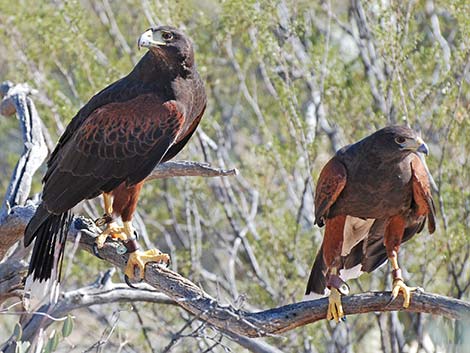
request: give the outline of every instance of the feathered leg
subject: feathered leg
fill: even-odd
[[[136,238],[136,233],[132,224],[132,217],[137,207],[140,191],[143,185],[143,181],[132,186],[128,186],[124,183],[120,184],[111,194],[104,194],[105,217],[109,216],[111,222],[107,224],[107,228],[103,232],[98,238],[97,242],[97,247],[102,247],[108,236],[121,240],[126,252],[130,255],[124,272],[126,276],[126,281],[131,278],[143,279],[145,274],[145,266],[147,262],[155,262],[168,264],[171,258],[157,249],[153,249],[145,251],[139,250],[139,245]],[[119,226],[112,220],[120,215],[123,223],[122,227]],[[135,268],[139,268],[139,272],[137,276],[135,274]]]
[[[327,220],[323,244],[323,255],[325,264],[329,271],[327,286],[330,290],[328,311],[327,312],[327,319],[338,322],[344,317],[344,313],[341,301],[341,296],[349,294],[349,288],[345,282],[338,276],[338,268],[340,265],[344,228],[346,216],[337,216]]]
[[[104,207],[105,212],[103,216],[95,220],[95,224],[100,227],[106,225],[106,227],[101,233],[95,240],[93,247],[93,251],[96,257],[102,258],[99,253],[99,249],[103,247],[108,237],[110,237],[114,240],[126,240],[127,236],[124,232],[124,227],[118,225],[114,220],[116,216],[113,212],[113,197],[111,193],[103,193]]]
[[[386,248],[388,257],[390,261],[392,268],[393,284],[391,302],[396,299],[399,293],[402,292],[404,299],[403,307],[408,308],[411,298],[411,292],[416,290],[416,287],[409,287],[405,284],[402,276],[402,272],[398,264],[398,252],[404,232],[406,224],[402,216],[393,216],[385,232],[384,240],[384,244]]]

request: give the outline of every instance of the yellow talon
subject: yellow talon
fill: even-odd
[[[126,246],[130,252],[127,264],[124,272],[127,278],[131,279],[135,278],[140,280],[144,278],[145,272],[145,265],[149,262],[153,262],[169,264],[170,260],[169,255],[163,253],[157,249],[153,249],[146,251],[135,250],[138,246],[134,237],[134,229],[130,221],[124,221],[122,227],[118,226],[116,222],[109,223],[104,231],[96,238],[95,242],[98,249],[102,248],[107,238],[110,237],[121,240],[125,243],[132,244],[132,251]],[[108,211],[112,211],[109,208],[109,201],[105,196],[105,207]],[[135,277],[135,270],[136,266],[139,270],[139,274]]]
[[[161,252],[157,249],[150,249],[152,250],[142,251],[137,250],[134,252],[130,253],[128,261],[125,270],[125,275],[129,278],[134,278],[143,279],[145,274],[145,265],[149,262],[153,262],[169,264],[170,260],[169,255]],[[136,277],[134,273],[135,267],[138,267],[140,272]]]
[[[114,240],[118,239],[122,240],[126,240],[132,236],[132,225],[126,224],[131,222],[125,222],[123,227],[119,226],[115,221],[108,222],[112,219],[113,209],[112,205],[113,199],[112,195],[107,193],[103,193],[105,215],[97,220],[96,223],[100,226],[106,224],[106,229],[96,238],[95,242],[98,249],[102,248],[108,237],[112,237]]]
[[[116,222],[112,222],[107,225],[107,226],[105,230],[96,238],[95,242],[98,248],[101,249],[104,245],[105,242],[108,237],[112,237],[113,239],[117,239],[126,240],[127,238],[126,234],[124,232],[124,227],[122,227],[118,226]]]
[[[419,288],[415,287],[408,287],[403,281],[400,267],[398,265],[398,259],[397,261],[398,256],[397,251],[393,250],[389,259],[391,263],[393,271],[392,272],[393,280],[392,295],[389,303],[393,302],[401,291],[403,294],[404,300],[403,307],[408,308],[410,303],[411,297],[411,292],[415,291]]]
[[[344,316],[344,312],[342,307],[341,298],[341,294],[338,289],[332,287],[331,290],[329,297],[329,302],[327,314],[327,319],[330,320],[334,320],[338,323]]]
[[[393,282],[392,297],[391,301],[395,300],[400,292],[402,292],[404,299],[403,307],[408,308],[410,304],[411,296],[411,292],[416,291],[418,287],[409,287],[405,284],[403,280],[399,278],[395,278]]]

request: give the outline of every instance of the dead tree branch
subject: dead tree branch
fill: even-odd
[[[148,180],[187,176],[199,176],[206,177],[227,176],[238,175],[237,169],[228,169],[214,168],[205,163],[185,161],[173,161],[160,164],[154,169],[147,179]],[[29,206],[25,207],[18,207],[8,208],[2,218],[0,218],[0,261],[8,250],[8,249],[18,241],[23,235],[25,226],[20,219],[27,217],[31,218],[34,212],[35,206]],[[16,182],[16,178],[12,178],[12,181]],[[9,205],[8,200],[3,203]]]
[[[20,123],[20,128],[24,144],[24,150],[18,161],[11,178],[0,212],[0,223],[2,223],[8,214],[11,207],[24,204],[29,196],[33,175],[43,162],[47,155],[47,147],[42,132],[41,121],[32,100],[27,96],[33,91],[27,84],[15,85],[8,81],[0,84],[0,95],[2,99],[0,106],[0,114],[6,116],[10,116],[17,112],[17,116]],[[0,260],[3,258],[7,250],[18,240],[14,237],[5,236],[0,238]]]
[[[228,305],[221,304],[189,280],[171,270],[155,264],[147,265],[145,276],[145,282],[170,298],[178,305],[225,333],[253,337],[275,335],[325,318],[328,302],[326,298],[318,300],[296,303],[255,313],[238,310]],[[470,320],[470,303],[455,299],[428,293],[415,292],[410,307],[405,311],[438,315],[457,320]],[[389,305],[390,292],[372,292],[344,297],[343,302],[344,308],[347,315],[375,312],[384,312],[402,310],[403,301],[401,297]],[[81,232],[80,247],[92,253],[92,246],[97,235],[96,229],[90,220],[82,218],[75,218],[69,237],[74,238]],[[105,260],[122,269],[126,266],[127,255],[120,255],[117,251],[117,242],[108,241],[99,253]],[[29,219],[24,219],[25,225]]]
[[[171,305],[177,305],[174,301],[164,294],[158,292],[148,285],[142,285],[137,289],[133,289],[122,283],[118,284],[111,281],[111,277],[115,270],[113,268],[100,277],[97,281],[89,286],[63,293],[55,305],[44,305],[34,314],[23,317],[23,321],[24,325],[21,338],[23,342],[33,340],[40,328],[44,329],[54,322],[66,316],[74,310],[95,305],[99,305],[120,302],[142,302]],[[0,349],[4,353],[14,352],[16,339],[13,335]],[[9,311],[5,311],[0,314],[21,314],[21,312]]]
[[[159,291],[167,295],[183,308],[224,332],[228,332],[250,337],[257,337],[278,334],[325,318],[328,302],[327,298],[314,301],[301,302],[259,312],[253,313],[237,310],[230,306],[222,305],[189,280],[170,270],[157,265],[148,265],[146,272],[145,281]],[[417,293],[413,294],[412,302],[407,311],[412,312],[418,312],[444,316],[451,319],[462,320],[470,319],[470,303],[455,299],[428,293]],[[392,311],[403,310],[403,302],[401,298],[387,306],[390,296],[390,292],[373,292],[344,297],[343,303],[347,315],[381,311]],[[124,268],[126,261],[126,255],[117,255],[115,243],[107,243],[101,254],[105,259],[120,268]],[[94,235],[83,222],[83,219],[79,218],[74,223],[75,231],[82,227],[81,247],[90,252],[94,241]]]
[[[168,161],[157,166],[145,180],[148,181],[156,179],[160,179],[176,177],[191,176],[209,177],[228,176],[233,176],[238,174],[238,169],[228,169],[214,168],[206,163],[187,161]]]

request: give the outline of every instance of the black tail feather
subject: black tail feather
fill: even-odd
[[[315,293],[323,295],[324,291],[326,287],[326,275],[327,269],[323,257],[323,250],[322,245],[318,252],[310,274],[305,294]]]
[[[58,280],[60,277],[60,270],[62,262],[66,239],[72,218],[70,211],[57,215],[48,213],[44,214],[44,208],[40,206],[30,222],[25,232],[25,244],[29,245],[33,239],[36,239],[34,246],[33,253],[30,262],[28,275],[32,275],[34,280],[48,280],[51,276],[53,269],[58,267]]]

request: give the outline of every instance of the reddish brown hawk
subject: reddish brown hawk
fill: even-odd
[[[186,144],[199,124],[206,105],[206,96],[203,83],[196,69],[192,42],[180,30],[167,26],[149,29],[139,37],[138,45],[149,49],[132,71],[97,94],[77,113],[61,137],[47,164],[48,168],[43,181],[42,201],[25,230],[25,244],[29,245],[36,238],[29,269],[29,278],[38,281],[47,281],[55,272],[56,265],[60,264],[63,254],[66,234],[70,218],[70,210],[82,200],[94,198],[103,193],[106,213],[99,223],[107,227],[97,241],[97,247],[101,248],[108,236],[121,239],[131,254],[125,272],[128,277],[134,277],[134,266],[140,267],[140,277],[144,276],[145,263],[149,261],[169,261],[168,256],[155,249],[144,252],[138,250],[131,221],[144,180],[158,164],[173,158]],[[122,217],[123,227],[119,226],[114,222],[118,217]]]
[[[330,290],[329,298],[328,319],[340,320],[344,315],[341,303],[341,294],[347,294],[348,290],[345,280],[356,277],[363,272],[371,272],[389,259],[392,265],[393,284],[392,299],[402,292],[404,296],[404,307],[408,307],[410,300],[410,288],[405,285],[397,260],[400,245],[422,230],[427,218],[429,232],[433,233],[435,229],[435,211],[427,172],[417,153],[428,153],[428,149],[420,137],[412,130],[403,126],[391,126],[380,130],[358,142],[340,149],[321,171],[316,187],[315,202],[315,223],[321,227],[326,225],[323,242],[315,260],[307,286],[306,294],[325,295]]]

